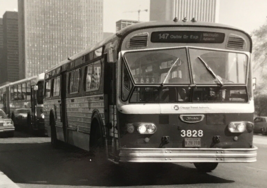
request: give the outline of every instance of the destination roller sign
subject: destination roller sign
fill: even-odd
[[[192,31],[160,31],[158,32],[152,32],[151,37],[151,42],[156,43],[223,43],[224,41],[225,35],[224,33],[212,32]]]

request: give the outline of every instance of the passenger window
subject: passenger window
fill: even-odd
[[[26,90],[27,90],[26,94],[27,100],[30,100],[31,98],[31,83],[29,82],[27,82],[27,86]]]
[[[18,100],[22,100],[22,91],[21,84],[19,84],[18,87],[17,98]]]
[[[69,89],[70,88],[69,92],[70,94],[74,93],[78,93],[79,89],[80,79],[80,69],[77,69],[70,73],[69,80],[70,85]]]
[[[14,87],[14,100],[18,100],[18,86],[16,85],[12,86]]]
[[[100,85],[101,71],[101,65],[100,61],[98,61],[94,63],[88,66],[87,65],[86,72],[86,83],[85,81],[86,85],[86,91],[93,91],[98,90]]]
[[[54,80],[53,92],[53,96],[59,96],[60,92],[60,77],[56,77]]]
[[[46,96],[47,98],[51,96],[51,80],[50,80],[46,82],[46,90],[45,88]]]
[[[14,86],[11,86],[10,92],[11,100],[14,100]]]
[[[23,100],[26,99],[26,83],[23,83],[22,86],[22,98]]]

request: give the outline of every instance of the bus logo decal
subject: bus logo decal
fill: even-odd
[[[179,106],[177,105],[175,105],[174,108],[174,110],[177,110],[175,111],[179,110]]]
[[[197,123],[203,121],[203,120],[205,116],[203,115],[180,115],[180,119],[184,122],[189,123]]]

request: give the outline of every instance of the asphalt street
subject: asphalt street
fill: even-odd
[[[194,168],[193,164],[188,163],[168,164],[134,164],[120,167],[109,162],[101,164],[95,163],[87,152],[73,147],[64,145],[58,149],[51,148],[49,137],[31,137],[25,133],[16,133],[14,138],[0,138],[0,170],[18,186],[22,188],[32,188],[81,187],[162,187],[225,187],[237,188],[242,187],[249,188],[253,187],[262,188],[266,188],[267,164],[267,136],[258,135],[254,136],[254,142],[258,148],[258,153],[257,162],[253,163],[227,164],[220,164],[212,173],[200,173]]]

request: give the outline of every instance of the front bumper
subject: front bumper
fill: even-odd
[[[2,132],[6,132],[15,131],[15,127],[13,126],[1,126],[0,129],[0,134]]]
[[[200,162],[207,162],[226,163],[249,162],[255,162],[257,154],[257,147],[253,145],[253,148],[211,148],[152,148],[133,148],[121,149],[119,155],[119,162],[129,162],[162,163],[187,162],[191,162],[195,163]]]

